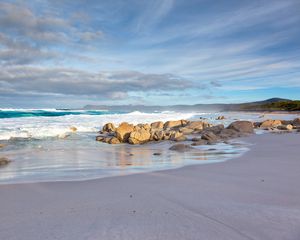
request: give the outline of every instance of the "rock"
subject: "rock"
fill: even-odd
[[[189,122],[186,126],[186,128],[196,130],[202,130],[209,125],[208,124],[208,123],[201,121],[193,121]]]
[[[137,130],[142,129],[146,130],[150,130],[151,128],[149,124],[138,124],[134,127],[136,131]]]
[[[126,123],[128,122],[125,122],[121,123],[115,131],[116,135],[116,136],[119,140],[121,142],[127,142],[129,137],[130,137],[130,133],[134,130],[134,126],[131,124]]]
[[[217,135],[218,133],[219,135],[224,128],[224,125],[222,124],[220,124],[218,125],[206,128],[203,132],[202,130],[202,134],[206,132],[212,132]]]
[[[104,142],[103,141],[105,137],[103,136],[97,136],[96,139],[96,141]]]
[[[151,139],[153,139],[155,141],[160,141],[164,139],[165,133],[162,129],[161,131],[156,131],[152,133]]]
[[[76,132],[77,130],[77,128],[75,126],[71,126],[70,129],[72,132]]]
[[[193,133],[194,131],[195,130],[185,127],[181,128],[178,130],[182,133],[187,135]]]
[[[140,128],[142,129],[136,130],[131,132],[129,137],[128,142],[131,144],[141,144],[149,141],[151,136],[150,132],[144,129],[144,128]]]
[[[175,140],[183,136],[183,133],[182,133],[178,131],[173,131],[172,133],[171,131],[170,140],[175,141],[177,141]]]
[[[284,125],[289,125],[289,124],[293,125],[293,120],[281,120],[283,126]]]
[[[215,119],[218,120],[224,120],[225,118],[225,116],[219,116]]]
[[[203,139],[199,139],[199,140],[194,142],[191,144],[192,146],[207,145],[208,143],[208,141]]]
[[[206,140],[210,142],[215,142],[219,140],[219,138],[212,132],[207,132],[203,134],[202,133],[201,139]]]
[[[218,137],[225,140],[233,138],[236,138],[242,136],[243,134],[236,131],[237,130],[231,129],[223,129],[218,135]]]
[[[102,131],[102,132],[106,132],[110,133],[111,132],[115,132],[116,129],[113,123],[107,123],[103,126]]]
[[[121,143],[118,138],[114,137],[113,137],[109,139],[108,143],[111,144],[120,144]]]
[[[97,136],[96,139],[96,141],[104,142],[105,143],[110,143],[110,142],[112,138],[113,137],[107,136]]]
[[[290,124],[286,125],[281,125],[277,127],[279,130],[287,130],[288,131],[293,130],[293,126]]]
[[[254,130],[253,123],[249,121],[236,121],[232,123],[227,127],[227,129],[231,129],[237,131],[237,132],[248,133],[254,133]]]
[[[8,158],[4,157],[0,157],[0,167],[3,166],[4,166],[10,163],[11,162]]]
[[[264,128],[277,127],[281,125],[282,125],[282,121],[278,120],[269,120],[271,119],[264,121],[260,124],[260,128]]]
[[[4,144],[0,144],[0,148],[3,148],[7,145]]]
[[[164,129],[174,128],[177,127],[181,127],[185,126],[188,122],[187,120],[180,120],[176,121],[167,121],[164,125]]]
[[[190,146],[185,144],[176,144],[169,148],[169,149],[175,151],[183,152],[188,151],[194,149]]]
[[[157,121],[159,122],[155,122],[151,123],[151,129],[163,129],[164,127],[164,123],[161,121]]]
[[[300,118],[295,118],[293,121],[293,125],[300,126]]]
[[[165,131],[164,134],[162,141],[163,140],[170,140],[170,139],[172,132]]]

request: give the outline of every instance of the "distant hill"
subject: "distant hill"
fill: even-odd
[[[261,101],[244,103],[232,104],[206,104],[184,105],[157,106],[135,105],[87,105],[82,109],[89,110],[94,110],[98,109],[112,111],[122,111],[126,112],[137,111],[149,112],[160,111],[179,111],[183,112],[198,111],[300,111],[300,101],[296,101],[287,99],[277,98],[272,98],[265,100]]]
[[[300,101],[286,100],[282,101],[275,101],[273,102],[271,101],[263,103],[250,105],[246,106],[243,107],[244,110],[266,111],[300,111]]]

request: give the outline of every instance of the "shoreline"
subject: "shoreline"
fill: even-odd
[[[300,139],[300,133],[288,133],[286,134],[270,134],[254,135],[242,139],[253,144],[248,152],[237,158],[221,163],[186,166],[176,169],[82,181],[0,185],[1,202],[0,217],[1,221],[0,232],[2,237],[7,240],[16,239],[139,239],[281,239],[298,239],[300,234],[300,193],[298,189],[300,162],[298,158],[300,151],[297,144]]]

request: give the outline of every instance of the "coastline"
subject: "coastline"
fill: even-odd
[[[210,164],[186,166],[176,169],[83,181],[0,185],[0,191],[2,207],[0,211],[0,233],[3,239],[158,239],[292,239],[298,239],[300,234],[300,194],[297,184],[300,180],[299,171],[300,167],[298,143],[300,139],[300,133],[288,133],[286,134],[269,134],[255,135],[242,139],[252,144],[249,151],[240,157],[225,162]]]

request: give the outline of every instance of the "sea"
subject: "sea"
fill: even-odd
[[[131,145],[127,144],[111,145],[95,141],[96,137],[104,124],[110,122],[116,125],[125,122],[136,124],[141,123],[150,123],[156,121],[163,121],[184,119],[193,120],[204,120],[214,124],[222,124],[227,125],[236,120],[261,121],[265,119],[292,119],[299,116],[295,114],[268,114],[249,112],[180,112],[166,111],[142,112],[138,111],[130,112],[121,111],[115,112],[104,110],[45,109],[13,109],[1,108],[0,113],[0,157],[4,157],[12,161],[7,165],[0,167],[0,184],[24,183],[31,182],[77,181],[163,170],[177,168],[189,165],[200,164],[207,164],[223,162],[241,155],[249,149],[249,144],[238,139],[233,140],[229,143],[194,147],[192,151],[181,153],[168,150],[175,143],[169,141],[149,143],[141,145]],[[215,120],[219,115],[225,115],[225,120]],[[256,132],[259,134],[264,132]]]

